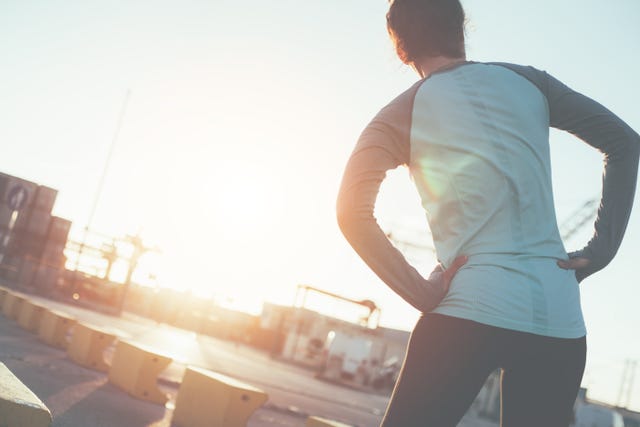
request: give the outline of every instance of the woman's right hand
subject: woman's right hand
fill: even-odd
[[[433,288],[440,297],[438,303],[446,296],[453,278],[457,272],[468,260],[468,256],[460,256],[455,258],[451,265],[445,270],[441,264],[438,264],[431,273],[428,278],[428,280],[431,284]]]

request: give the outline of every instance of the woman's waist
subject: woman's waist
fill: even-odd
[[[559,283],[576,283],[574,272],[562,269],[556,263],[567,254],[563,252],[554,255],[526,253],[512,254],[489,254],[485,253],[468,255],[468,261],[454,276],[453,281],[459,284],[465,283],[475,287],[481,284],[493,286],[500,282],[510,287],[515,285],[554,286]]]
[[[447,294],[438,306],[443,309],[491,318],[525,324],[533,323],[545,326],[562,328],[582,324],[579,287],[574,271],[561,269],[552,257],[495,257],[489,260],[473,255],[467,263],[454,276]]]
[[[525,243],[521,242],[498,243],[494,242],[448,242],[436,245],[436,252],[440,261],[447,267],[456,257],[464,255],[468,257],[467,265],[479,265],[503,267],[507,268],[529,262],[542,263],[554,262],[561,259],[567,259],[568,255],[561,240],[557,239],[547,239]]]
[[[543,251],[533,252],[535,251],[521,252],[483,252],[479,253],[471,252],[465,252],[461,251],[459,255],[464,255],[468,257],[467,265],[489,266],[504,267],[517,266],[525,264],[537,264],[546,265],[550,263],[554,265],[558,259],[566,259],[567,254],[563,247],[559,246],[554,248],[550,247]]]

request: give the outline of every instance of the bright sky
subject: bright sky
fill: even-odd
[[[291,303],[298,283],[308,284],[359,299],[374,299],[382,308],[382,324],[410,330],[418,314],[390,291],[363,264],[340,235],[335,219],[335,199],[344,164],[362,128],[377,110],[417,80],[417,76],[395,58],[384,27],[387,0],[240,2],[225,0],[104,1],[68,0],[64,2],[4,0],[0,5],[0,170],[61,190],[54,213],[75,220],[76,231],[85,226],[127,89],[132,91],[94,223],[96,229],[118,235],[138,231],[165,251],[156,273],[164,285],[232,296],[245,307],[256,307],[263,299]],[[615,8],[596,0],[509,2],[498,0],[465,0],[469,60],[526,63],[545,70],[609,107],[638,131],[640,127],[637,44],[640,39],[640,3],[634,0],[617,0]],[[588,329],[589,353],[584,383],[592,397],[616,403],[625,358],[640,359],[638,291],[634,256],[640,249],[640,210],[635,209],[621,252],[608,269],[582,283],[582,302]],[[555,197],[561,222],[584,202],[600,193],[601,156],[589,147],[555,131],[552,136]],[[378,208],[380,223],[414,229],[427,227],[406,173],[398,170],[385,183]],[[567,242],[569,249],[581,247],[592,233],[589,225]],[[429,271],[435,263],[430,254],[410,254],[421,270]],[[631,406],[640,410],[640,375]]]

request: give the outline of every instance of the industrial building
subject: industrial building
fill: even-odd
[[[66,260],[64,253],[72,221],[51,214],[57,196],[58,190],[0,172],[0,279],[18,284],[25,290],[40,291],[45,293],[54,288],[59,278],[63,273]]]
[[[386,362],[393,363],[396,371],[392,373],[394,380],[404,356],[410,332],[381,327],[370,328],[366,326],[342,320],[336,317],[329,316],[301,307],[284,306],[265,303],[260,320],[260,328],[270,336],[275,337],[273,351],[278,357],[316,370],[321,377],[331,380],[359,386],[373,386],[374,381]]]

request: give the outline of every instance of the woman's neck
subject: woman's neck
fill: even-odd
[[[427,57],[415,63],[414,67],[421,77],[425,78],[437,71],[451,67],[462,62],[466,61],[466,57],[459,57],[455,58],[443,56],[438,56],[434,57]]]

